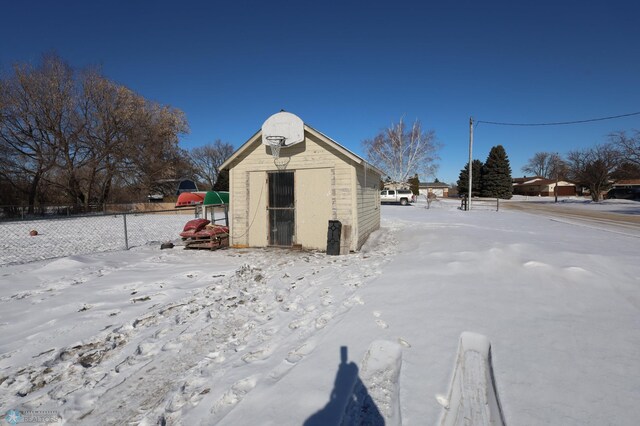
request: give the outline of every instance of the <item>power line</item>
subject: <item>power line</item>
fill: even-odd
[[[583,120],[569,121],[559,122],[537,123],[518,123],[498,122],[478,120],[474,120],[475,124],[479,124],[481,123],[493,125],[508,126],[521,126],[525,127],[544,126],[552,126],[565,125],[580,124],[592,122],[602,121],[633,116],[640,115],[640,112],[636,112],[632,113],[624,114],[619,115],[595,118]]]

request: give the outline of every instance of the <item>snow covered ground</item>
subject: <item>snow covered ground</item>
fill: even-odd
[[[470,331],[490,338],[496,386],[507,425],[635,425],[640,417],[640,338],[640,274],[638,233],[589,228],[516,211],[459,211],[459,202],[444,200],[430,206],[382,206],[383,228],[374,234],[360,252],[344,256],[270,249],[204,251],[160,250],[158,244],[136,247],[131,250],[73,256],[0,268],[0,410],[54,410],[66,424],[150,424],[307,425],[353,424],[364,419],[376,424],[436,425],[444,410],[435,397],[448,392],[461,333]],[[581,204],[580,208],[608,208],[637,215],[638,203]]]
[[[125,216],[121,214],[71,217],[48,220],[32,220],[5,222],[0,222],[0,232],[3,237],[0,241],[0,266],[41,260],[70,255],[92,253],[103,251],[121,250],[129,247],[143,245],[153,242],[160,242],[175,238],[176,230],[180,230],[186,221],[194,217],[193,209],[156,213],[136,214],[130,213]],[[31,237],[28,233],[32,230],[37,230],[37,237]]]

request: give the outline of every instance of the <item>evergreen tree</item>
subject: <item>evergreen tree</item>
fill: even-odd
[[[222,169],[218,174],[217,179],[215,183],[212,188],[213,191],[221,191],[225,192],[229,191],[229,170],[227,169]]]
[[[481,196],[494,198],[509,199],[512,197],[512,184],[511,169],[508,157],[504,148],[501,144],[492,148],[482,169],[482,175]]]
[[[483,167],[483,163],[479,160],[472,160],[472,196],[479,196],[481,189],[481,172]],[[461,170],[458,181],[457,180],[458,193],[460,196],[464,196],[468,195],[468,164],[466,164],[464,168]]]
[[[419,193],[419,182],[420,184],[419,178],[417,174],[415,174],[414,177],[409,178],[408,181],[411,190],[414,195],[418,195]]]

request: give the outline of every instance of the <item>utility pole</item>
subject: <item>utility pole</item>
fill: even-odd
[[[468,189],[467,210],[470,211],[471,209],[472,187],[472,180],[473,182],[472,173],[472,158],[473,136],[473,117],[470,117],[469,124],[469,152],[468,175]]]
[[[559,158],[558,153],[554,153],[554,166],[555,170],[556,180],[554,188],[555,203],[559,202],[558,201],[558,193],[559,173],[559,167],[558,160]]]

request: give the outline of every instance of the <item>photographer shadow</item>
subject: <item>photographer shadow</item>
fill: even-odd
[[[347,362],[347,346],[342,346],[340,350],[341,354],[341,359],[328,403],[320,410],[315,413],[304,422],[304,426],[322,426],[348,424],[379,426],[385,426],[384,419],[375,403],[369,394],[366,387],[360,378],[358,366],[353,362]]]

